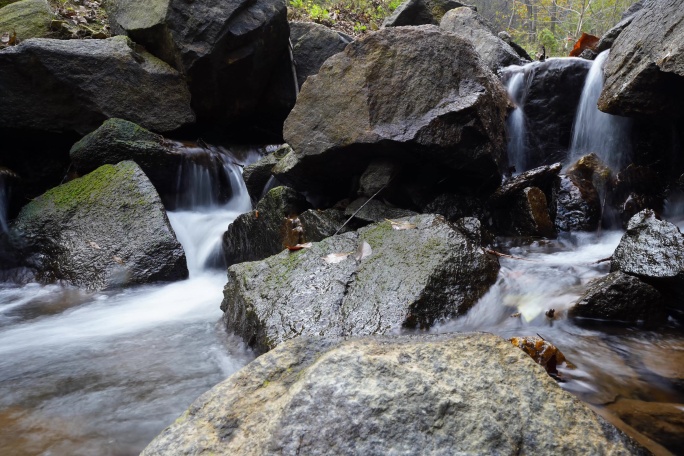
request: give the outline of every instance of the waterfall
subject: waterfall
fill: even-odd
[[[604,51],[594,60],[586,79],[574,123],[572,141],[570,152],[570,163],[574,162],[582,156],[594,152],[606,164],[613,170],[618,170],[627,165],[631,155],[631,147],[629,137],[630,119],[601,112],[596,106],[603,86],[603,66],[608,56],[609,51]]]
[[[510,115],[507,121],[507,125],[509,134],[509,140],[507,148],[509,164],[515,168],[516,173],[524,172],[527,168],[527,156],[525,136],[525,120],[522,107],[525,92],[524,87],[525,78],[524,73],[521,71],[514,74],[508,81],[506,85],[508,95],[515,104],[515,109]]]

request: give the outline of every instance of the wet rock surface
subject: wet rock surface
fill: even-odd
[[[555,164],[538,167],[524,172],[517,175],[504,181],[500,187],[491,195],[490,200],[494,204],[507,202],[510,198],[514,198],[519,192],[528,187],[537,187],[543,189],[547,192],[551,189],[562,167],[561,163],[555,163]]]
[[[96,130],[79,140],[70,150],[70,157],[75,170],[82,175],[86,174],[105,164],[114,164],[127,160],[135,161],[150,179],[160,194],[172,193],[176,190],[178,175],[183,159],[183,155],[173,148],[173,144],[162,136],[151,132],[134,123],[125,120],[113,118],[106,121]]]
[[[560,175],[558,185],[554,190],[552,202],[554,217],[554,223],[557,230],[570,232],[577,231],[595,231],[599,226],[601,215],[601,204],[598,193],[591,181],[566,175]]]
[[[656,218],[655,213],[651,210],[644,210],[632,217],[629,222],[627,229],[613,255],[611,263],[611,271],[619,271],[639,277],[654,284],[679,287],[684,279],[684,237],[676,225]]]
[[[580,299],[569,311],[570,317],[576,317],[634,323],[641,321],[650,326],[654,326],[662,323],[667,319],[664,304],[664,299],[657,289],[635,277],[616,271],[603,278],[594,280]]]
[[[40,279],[45,282],[61,281],[90,290],[98,290],[157,281],[170,281],[186,278],[188,274],[185,254],[170,225],[160,198],[149,180],[135,163],[128,161],[113,165],[106,165],[85,176],[54,188],[31,202],[22,209],[13,226],[13,230],[23,238],[22,253],[27,265],[37,271]]]
[[[285,155],[291,150],[286,144],[275,151],[264,156],[254,163],[245,167],[242,176],[248,191],[253,202],[258,202],[264,192],[268,183],[272,176],[272,169],[280,160]]]
[[[271,74],[281,58],[287,54],[288,29],[285,0],[231,0],[218,3],[211,0],[156,0],[148,2],[125,0],[112,0],[106,3],[113,33],[128,35],[155,55],[173,66],[186,76],[192,96],[192,106],[201,121],[211,124],[234,121],[254,114],[269,83]]]
[[[0,128],[29,129],[64,132],[74,131],[85,134],[95,130],[106,118],[117,117],[134,122],[146,128],[159,132],[174,130],[196,119],[190,107],[190,95],[180,74],[166,64],[140,48],[124,37],[115,37],[104,40],[74,40],[30,39],[0,52],[0,111],[13,113],[0,118]]]
[[[5,7],[0,3],[0,30],[4,32],[12,31],[12,34],[16,33],[16,40],[26,40],[32,38],[40,38],[49,36],[50,32],[50,22],[52,18],[52,11],[47,0],[21,0]]]
[[[427,328],[439,319],[463,313],[483,295],[495,280],[499,267],[495,257],[485,254],[479,244],[451,226],[440,216],[422,215],[391,222],[387,221],[352,232],[328,238],[305,249],[294,252],[286,251],[262,261],[238,264],[229,268],[222,306],[226,326],[261,351],[269,350],[284,341],[302,335],[324,335],[339,336],[381,334],[406,326]],[[364,248],[364,243],[368,244],[370,255]]]
[[[479,54],[488,67],[493,71],[511,65],[520,65],[522,60],[516,51],[507,43],[496,35],[490,24],[472,8],[466,7],[460,7],[449,11],[445,14],[440,23],[440,28],[458,35],[471,41]]]
[[[631,22],[616,39],[604,68],[605,82],[598,104],[602,111],[625,116],[646,115],[675,116],[681,118],[679,101],[684,95],[684,9],[680,0],[645,1],[641,10],[636,13]]]
[[[304,196],[287,187],[276,187],[268,192],[257,205],[254,210],[238,216],[223,235],[223,252],[227,265],[248,261],[259,260],[280,252],[288,246],[293,246],[302,242],[308,242],[304,238],[304,232],[297,215],[310,207]]]
[[[502,339],[489,334],[461,334],[444,336],[407,336],[366,338],[344,341],[304,338],[290,341],[261,357],[201,397],[172,425],[160,434],[143,452],[143,456],[209,453],[228,454],[300,453],[307,454],[460,454],[648,454],[627,437],[561,388],[521,350]]]
[[[536,187],[527,187],[521,191],[517,197],[512,201],[512,205],[503,218],[506,221],[499,221],[502,231],[508,231],[508,233],[523,236],[555,237],[556,234],[555,229],[550,217],[546,197],[543,191]]]
[[[423,167],[432,166],[438,171],[432,178],[432,183],[444,180],[454,186],[495,187],[500,181],[499,170],[505,162],[505,115],[508,103],[503,87],[490,70],[483,65],[469,42],[432,26],[386,28],[356,41],[326,61],[317,75],[309,78],[285,124],[284,136],[295,152],[285,157],[274,169],[274,176],[294,188],[342,197],[355,176],[359,176],[370,162],[380,157],[413,167],[417,176]]]
[[[344,212],[345,216],[350,217],[352,216],[359,221],[369,223],[382,221],[386,219],[393,219],[417,215],[417,212],[390,206],[374,199],[370,200],[367,198],[363,197],[354,201],[348,205]]]
[[[337,53],[342,51],[353,39],[345,34],[333,30],[323,25],[309,22],[289,22],[291,43],[297,76],[297,81],[300,88],[306,79],[310,76],[318,73],[321,66],[328,58]]]
[[[389,16],[383,22],[383,27],[413,26],[430,24],[435,25],[439,25],[440,21],[447,11],[452,9],[466,6],[468,5],[452,0],[406,0]]]

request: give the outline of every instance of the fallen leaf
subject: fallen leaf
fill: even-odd
[[[369,256],[372,254],[372,249],[370,245],[366,242],[364,240],[358,247],[354,257],[357,261],[360,261]]]
[[[9,32],[4,32],[0,38],[0,43],[5,44],[3,45],[8,45],[10,40],[10,36]]]
[[[307,243],[299,244],[292,246],[286,246],[286,248],[290,251],[296,251],[304,249],[309,248],[312,246],[312,243],[310,242]]]
[[[117,263],[123,265],[124,263],[123,259],[117,256],[113,256],[113,260]]]
[[[95,249],[100,250],[101,248],[98,244],[92,241],[88,241],[89,246]]]
[[[409,222],[405,221],[398,222],[393,220],[385,219],[385,220],[389,222],[394,230],[401,230],[416,229],[418,226]]]
[[[332,253],[322,258],[326,263],[331,264],[336,264],[341,262],[345,260],[352,252],[347,252],[345,253]]]
[[[256,209],[254,212],[255,212],[255,218],[257,218],[258,220],[259,214],[259,213]]]

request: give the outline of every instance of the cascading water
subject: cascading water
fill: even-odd
[[[254,356],[237,338],[227,335],[220,322],[221,312],[219,308],[226,279],[225,270],[211,268],[220,249],[220,236],[236,216],[252,207],[240,173],[240,166],[256,159],[259,154],[254,151],[235,156],[224,149],[205,150],[207,161],[221,165],[208,172],[191,163],[181,171],[186,195],[181,196],[179,209],[167,215],[186,253],[190,277],[185,281],[90,294],[76,289],[32,284],[21,286],[0,284],[0,455],[52,454],[57,455],[113,455],[136,454],[157,434],[169,424],[201,394],[249,362]],[[230,197],[224,201],[210,196],[207,189],[219,189]]]
[[[597,104],[603,85],[603,67],[610,51],[604,51],[594,60],[586,79],[573,127],[573,133],[570,151],[570,164],[582,156],[593,152],[607,165],[614,170],[618,170],[628,164],[631,153],[631,145],[629,137],[630,123],[629,119],[604,113],[598,109]]]
[[[525,77],[524,72],[520,71],[511,76],[506,85],[509,96],[516,106],[513,111],[509,116],[507,123],[509,138],[507,149],[508,152],[509,164],[514,167],[517,173],[527,170],[528,166],[527,162],[525,122],[524,113],[522,107],[525,90],[524,89]]]

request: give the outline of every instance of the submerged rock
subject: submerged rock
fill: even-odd
[[[625,274],[616,270],[605,277],[597,279],[591,282],[586,292],[569,311],[570,317],[577,317],[635,323],[641,321],[650,326],[664,322],[666,318],[663,297],[655,288],[636,277]]]
[[[371,161],[381,158],[415,169],[407,179],[415,178],[427,167],[435,168],[430,182],[448,181],[451,186],[476,186],[484,191],[500,183],[500,171],[505,162],[505,116],[508,103],[504,88],[490,70],[484,66],[469,42],[432,26],[387,28],[357,40],[325,62],[318,74],[309,78],[285,124],[284,135],[294,151],[279,162],[273,172],[276,177],[294,188],[342,198],[353,188],[352,181],[363,172]]]
[[[297,76],[297,81],[300,88],[306,79],[310,76],[318,73],[321,66],[328,58],[337,53],[343,51],[348,44],[353,41],[353,38],[320,24],[309,22],[289,22],[291,43]]]
[[[680,100],[684,98],[684,9],[680,0],[645,1],[641,10],[636,13],[632,21],[616,39],[604,67],[605,83],[598,103],[599,109],[608,113],[626,116],[648,115],[675,116],[681,118],[681,105]]]
[[[134,123],[125,120],[113,118],[106,121],[96,130],[79,140],[70,150],[70,157],[75,170],[82,175],[90,172],[105,164],[114,164],[127,160],[134,161],[139,165],[161,194],[171,193],[176,190],[179,170],[183,161],[183,155],[173,148],[171,143],[162,136],[151,132]]]
[[[22,0],[2,8],[2,3],[0,0],[0,33],[8,32],[14,34],[16,33],[16,38],[19,42],[27,39],[47,37],[50,32],[50,22],[53,17],[52,11],[47,0]]]
[[[440,28],[458,35],[472,42],[480,56],[488,67],[493,71],[508,66],[522,64],[522,60],[516,51],[506,42],[497,36],[492,28],[483,17],[470,7],[461,7],[450,10],[445,14],[440,23]]]
[[[284,252],[259,262],[243,263],[229,268],[222,306],[226,326],[261,351],[269,350],[284,341],[302,335],[330,335],[339,336],[381,334],[406,326],[428,328],[438,319],[464,313],[486,292],[496,279],[499,267],[497,259],[484,253],[481,248],[439,216],[421,215],[392,223],[388,221],[326,239],[300,251]]]
[[[100,290],[136,284],[184,279],[188,276],[185,254],[173,231],[157,192],[140,168],[134,162],[127,161],[114,165],[105,165],[85,176],[54,188],[26,205],[12,227],[24,240],[23,254],[27,264],[37,270],[42,282],[60,281],[91,290]]]
[[[96,129],[106,118],[117,117],[129,120],[149,129],[160,132],[172,131],[195,120],[190,105],[190,95],[180,74],[124,37],[115,37],[104,40],[75,40],[31,39],[0,51],[0,112],[12,114],[0,116],[0,127],[52,131],[74,131],[84,134]]]
[[[192,96],[192,105],[200,121],[206,123],[219,123],[235,120],[255,113],[279,60],[287,54],[288,32],[285,0],[234,0],[219,2],[212,0],[155,0],[144,2],[125,0],[109,0],[106,4],[113,33],[127,35],[186,76]]]
[[[439,336],[429,335],[367,338],[339,341],[311,338],[293,340],[260,357],[201,397],[177,420],[157,437],[143,452],[143,456],[210,454],[365,454],[591,454],[644,455],[648,453],[615,427],[607,423],[572,395],[558,387],[554,381],[522,351],[496,336],[487,334],[459,334]]]

